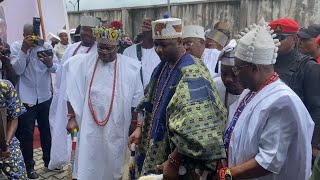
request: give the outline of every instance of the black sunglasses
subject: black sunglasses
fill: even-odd
[[[279,39],[277,40],[282,41],[286,39],[287,37],[292,36],[294,35],[292,34],[276,34],[276,37],[273,39]]]

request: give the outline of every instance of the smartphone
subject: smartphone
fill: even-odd
[[[52,49],[48,49],[46,50],[38,51],[37,54],[38,58],[40,58],[40,54],[46,54],[48,56],[53,56],[53,52]]]

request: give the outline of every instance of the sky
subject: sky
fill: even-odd
[[[144,6],[156,5],[167,4],[168,0],[80,0],[80,10],[87,10],[100,9],[119,8],[129,7]],[[74,10],[74,6],[77,11],[77,0],[65,0],[68,11],[70,11]],[[202,1],[204,0],[170,0],[171,3],[187,2]]]

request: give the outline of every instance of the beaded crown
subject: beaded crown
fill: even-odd
[[[107,44],[112,45],[119,45],[120,41],[122,44],[126,43],[130,43],[131,40],[130,39],[125,33],[122,29],[122,25],[121,23],[117,21],[114,21],[110,23],[106,23],[106,25],[99,24],[101,25],[99,27],[95,27],[93,31],[96,38],[98,42]]]
[[[274,39],[276,36],[271,28],[267,24],[263,18],[262,18],[257,26],[256,24],[251,25],[238,35],[238,44],[236,48],[235,56],[243,61],[255,64],[259,64],[268,65],[276,63],[278,48],[280,45],[279,39]]]

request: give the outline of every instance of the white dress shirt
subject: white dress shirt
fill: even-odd
[[[141,48],[142,50],[142,57],[141,62],[142,68],[143,84],[144,88],[146,88],[150,81],[151,76],[153,71],[157,66],[160,62],[160,59],[155,50],[154,47],[149,49]],[[137,53],[137,49],[136,51],[137,45],[135,44],[125,49],[123,55],[130,57],[134,59],[138,60]]]
[[[220,67],[218,73],[215,72],[216,66],[217,65],[220,52],[219,50],[215,49],[208,49],[206,48],[203,53],[202,58],[204,63],[207,67],[209,71],[211,76],[213,79],[217,77],[221,76],[220,69]]]
[[[19,42],[14,42],[11,46],[11,63],[16,74],[19,75],[19,79],[17,87],[20,96],[21,102],[31,105],[36,105],[37,103],[41,103],[46,101],[50,99],[52,95],[51,92],[51,77],[50,73],[55,73],[58,67],[58,59],[54,54],[53,59],[53,65],[51,68],[47,68],[47,67],[43,62],[38,59],[37,54],[38,51],[49,49],[53,49],[49,43],[46,43],[42,46],[37,46],[32,48],[28,50],[26,55],[21,49],[22,45],[22,41],[17,41]]]

